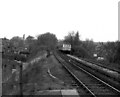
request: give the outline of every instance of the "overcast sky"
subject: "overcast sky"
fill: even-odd
[[[40,34],[47,32],[55,33],[58,39],[62,39],[71,31],[79,31],[80,37],[83,40],[87,39],[85,38],[92,39],[95,41],[114,41],[118,40],[118,1],[120,1],[120,0],[0,0],[0,38],[6,37],[10,39],[14,36],[18,36],[22,37],[24,33],[26,36],[31,35],[35,37]]]

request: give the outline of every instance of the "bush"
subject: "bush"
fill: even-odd
[[[45,50],[47,50],[47,47],[43,46],[35,46],[31,49],[30,53],[29,58],[31,58],[36,55],[37,55],[38,52]]]
[[[26,62],[27,59],[25,55],[15,54],[14,56],[14,60],[23,61],[21,62]]]
[[[77,56],[80,57],[85,58],[89,58],[90,57],[86,49],[80,46],[76,46],[72,48],[72,54]]]

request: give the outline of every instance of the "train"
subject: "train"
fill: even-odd
[[[58,50],[63,53],[70,54],[71,50],[71,44],[65,43],[62,44],[58,46]]]

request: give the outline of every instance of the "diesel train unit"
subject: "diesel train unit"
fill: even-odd
[[[58,46],[58,50],[64,53],[70,54],[71,50],[71,44],[68,44],[64,43]]]

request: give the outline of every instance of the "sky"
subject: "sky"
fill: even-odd
[[[120,1],[120,0],[0,0],[0,38],[1,38],[5,37],[9,39],[13,37],[14,36],[18,36],[22,37],[24,33],[26,37],[30,35],[35,37],[41,34],[48,32],[54,33],[57,37],[59,39],[64,39],[65,36],[69,34],[67,33],[72,31],[76,32],[79,31],[81,41],[82,40],[89,39],[93,39],[93,41],[100,41],[104,42],[109,41],[114,41],[118,40],[118,1]]]

